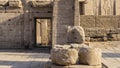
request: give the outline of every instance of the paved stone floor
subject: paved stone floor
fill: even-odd
[[[43,50],[36,50],[38,51],[34,50],[0,50],[0,68],[43,68],[44,64],[49,60],[49,52],[45,49],[46,50],[41,49]]]
[[[51,52],[47,49],[42,49],[26,50],[2,50],[0,48],[0,68],[44,68],[44,64],[49,60],[49,55],[50,57],[49,52]],[[120,68],[120,41],[116,42],[99,42],[91,43],[88,45],[101,48],[103,52],[102,62],[109,68]]]
[[[91,43],[91,45],[98,47],[100,47],[101,48],[103,53],[102,56],[102,61],[104,64],[105,65],[109,68],[120,68],[120,41],[115,41],[111,42],[112,41],[108,42],[102,42],[96,43],[98,42],[94,43]]]

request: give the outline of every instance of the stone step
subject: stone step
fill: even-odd
[[[73,65],[65,66],[61,66],[53,64],[49,61],[49,62],[46,63],[44,67],[45,68],[102,68],[102,65],[93,66],[85,65]]]

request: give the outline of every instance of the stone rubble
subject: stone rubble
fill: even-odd
[[[66,48],[66,45],[65,47],[61,47],[63,48],[59,47],[53,48],[51,51],[51,60],[54,64],[63,65],[71,65],[76,64],[76,63],[78,59],[78,51],[76,49],[72,48]]]

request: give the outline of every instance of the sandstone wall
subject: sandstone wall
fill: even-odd
[[[55,37],[56,35],[57,39],[52,38],[54,43],[54,41],[57,41],[58,44],[62,44],[66,43],[66,30],[68,27],[69,26],[73,26],[74,24],[73,22],[74,18],[74,14],[72,14],[73,10],[73,6],[70,6],[74,3],[72,1],[68,2],[69,0],[64,1],[66,2],[60,2],[59,4],[60,6],[55,8],[54,10],[53,11],[53,7],[47,7],[41,8],[35,7],[31,7],[29,3],[32,0],[20,0],[22,3],[23,7],[19,8],[12,8],[8,6],[2,6],[3,4],[4,3],[0,2],[0,48],[22,48],[27,45],[31,46],[35,44],[35,27],[34,27],[36,17],[37,18],[43,18],[47,17],[48,18],[52,18],[52,14],[54,19],[55,18],[57,23],[55,27],[57,27],[57,29],[54,29],[52,30],[55,31],[56,30],[57,32],[52,32]],[[109,41],[110,40],[120,40],[120,11],[119,13],[120,5],[119,6],[120,1],[118,0],[116,0],[115,4],[116,8],[115,8],[116,13],[114,13],[118,16],[113,16],[110,14],[108,14],[108,16],[96,16],[100,14],[103,15],[106,13],[102,13],[105,10],[100,10],[98,7],[98,6],[101,7],[102,5],[102,1],[100,0],[88,0],[88,2],[89,3],[85,4],[85,16],[82,16],[80,17],[81,21],[80,25],[84,27],[85,32],[86,36],[86,38],[102,38],[107,37]],[[55,10],[56,16],[57,14],[59,18],[56,18],[54,17],[53,12]],[[58,15],[57,13],[58,7],[60,10]],[[97,7],[96,7],[93,5],[97,5]],[[64,7],[69,7],[67,8],[62,8]],[[53,21],[53,26],[55,25]],[[106,0],[109,2],[111,1]],[[111,12],[113,12],[112,9]],[[60,5],[63,4],[65,5]],[[101,6],[100,4],[101,2]],[[100,11],[101,13],[99,13]],[[107,13],[105,14],[107,15]],[[113,4],[114,6],[114,3]]]
[[[80,25],[83,26],[85,31],[86,37],[96,38],[99,37],[97,38],[102,37],[100,38],[108,37],[109,39],[108,35],[112,35],[110,36],[115,35],[117,35],[110,39],[113,40],[119,40],[119,37],[118,37],[120,33],[120,24],[119,26],[120,22],[120,16],[99,16],[87,15],[85,16],[81,16],[81,21]],[[113,39],[116,38],[118,39]]]
[[[13,8],[9,7],[9,5],[4,6],[0,6],[0,48],[23,48],[24,46],[28,46],[32,47],[35,43],[35,26],[34,28],[35,20],[36,18],[47,17],[52,18],[52,7],[44,8],[31,7],[29,3],[32,0],[20,0],[22,3],[22,7],[20,8],[16,7],[18,8]]]
[[[119,13],[120,9],[120,4],[119,6],[120,0],[87,0],[87,3],[85,5],[85,15],[120,15],[120,11]]]
[[[74,12],[73,8],[74,4],[74,0],[68,1],[70,0],[56,0],[54,6],[53,15],[54,13],[53,23],[57,23],[55,24],[56,26],[55,25],[56,33],[56,44],[66,44],[67,42],[67,30],[68,26],[70,26],[74,25]]]

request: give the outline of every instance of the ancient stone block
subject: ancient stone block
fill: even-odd
[[[80,19],[80,25],[84,28],[96,27],[95,26],[95,16],[89,15],[82,16],[81,14]]]
[[[70,48],[66,48],[62,47],[64,48],[58,47],[57,48],[53,48],[51,51],[51,59],[53,63],[60,65],[71,65],[76,64],[78,57],[78,51],[75,49]]]
[[[79,53],[79,61],[81,64],[94,65],[101,65],[101,59],[102,55],[101,54],[101,50],[97,48],[80,48]]]
[[[85,4],[86,9],[85,7],[85,15],[94,15],[93,9],[90,8],[93,8],[93,0],[88,0],[88,2],[89,3]]]
[[[87,48],[91,47],[85,44],[77,44],[73,43],[75,44],[70,44],[71,48],[73,48],[77,50],[78,52],[79,50],[79,49],[83,47]]]
[[[9,2],[8,0],[9,7],[16,8],[21,8],[22,6],[22,4],[20,0],[13,0],[15,1],[11,0]]]
[[[0,6],[0,13],[1,13],[5,12],[5,8],[2,6]]]
[[[74,27],[74,39],[75,43],[80,43],[78,44],[84,43],[85,39],[85,35],[84,30],[82,27],[78,26]]]
[[[120,41],[120,34],[117,34],[117,41]]]
[[[102,66],[101,65],[91,66],[87,65],[83,65],[79,64],[80,65],[75,65],[63,66],[53,64],[50,62],[48,62],[46,63],[44,68],[102,68]]]
[[[0,0],[0,6],[2,6],[6,5],[6,4],[8,0]]]
[[[120,7],[119,3],[120,5],[120,0],[116,0],[116,15],[120,15],[120,14],[119,10],[120,12]]]
[[[10,8],[9,6],[7,7],[6,8],[5,12],[8,13],[19,13],[23,12],[23,10],[18,8],[14,9],[16,8]]]
[[[117,34],[111,34],[111,42],[112,40],[117,41]]]
[[[113,15],[113,12],[114,0],[105,0],[107,1],[101,0],[101,14],[104,15]]]
[[[106,36],[106,35],[108,31],[108,30],[101,28],[90,28],[85,30],[89,31],[89,36],[92,37],[99,37]]]
[[[85,37],[85,41],[88,42],[90,42],[90,37]]]
[[[68,43],[76,43],[80,44],[84,43],[85,39],[85,36],[83,28],[80,26],[73,26],[75,27],[70,28],[72,27],[68,28],[68,32],[67,37],[68,35],[67,40],[68,38]]]
[[[48,7],[52,6],[52,2],[50,1],[31,1],[28,3],[32,6],[30,7]]]
[[[104,28],[109,29],[118,28],[118,22],[115,16],[97,16],[96,19],[96,27]]]

